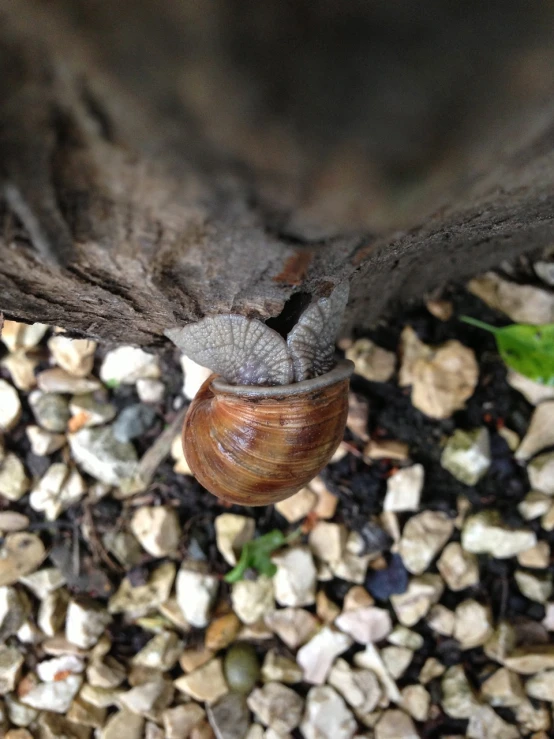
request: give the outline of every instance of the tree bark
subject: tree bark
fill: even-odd
[[[433,0],[416,7],[411,0],[337,3],[329,0],[151,0],[49,0],[4,0],[0,5],[0,308],[7,317],[60,325],[77,335],[154,347],[164,344],[163,330],[215,312],[236,312],[266,320],[289,310],[346,278],[353,284],[346,326],[369,327],[395,301],[415,298],[451,279],[458,280],[520,254],[549,247],[553,242],[554,168],[554,6],[546,3],[462,4]]]

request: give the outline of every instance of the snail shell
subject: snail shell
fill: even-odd
[[[326,465],[342,439],[347,418],[349,378],[353,370],[353,362],[343,361],[329,371],[312,379],[289,384],[269,387],[232,385],[213,375],[203,384],[189,408],[183,427],[183,443],[186,459],[196,479],[208,490],[225,501],[248,506],[268,505],[289,497],[306,485]]]

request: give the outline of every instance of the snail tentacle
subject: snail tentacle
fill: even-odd
[[[294,379],[296,383],[324,374],[334,366],[334,347],[348,299],[349,291],[349,284],[345,282],[337,286],[329,297],[320,299],[305,310],[288,336],[287,343],[294,367]]]
[[[250,385],[286,385],[293,381],[293,372],[292,361],[285,341],[278,333],[262,322],[236,314],[208,316],[197,323],[180,328],[166,330],[165,334],[190,358],[199,364],[208,367],[231,384]]]

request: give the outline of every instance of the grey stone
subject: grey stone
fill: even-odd
[[[155,404],[160,402],[163,400],[165,393],[165,387],[164,383],[158,380],[140,378],[142,379],[137,380],[136,387],[138,396],[142,403],[150,403]]]
[[[262,687],[254,690],[247,699],[248,706],[253,712],[259,721],[281,733],[290,732],[300,724],[303,710],[303,700],[294,690],[276,682],[269,682]]]
[[[123,579],[117,591],[110,599],[108,605],[109,612],[114,614],[124,612],[135,617],[141,616],[157,608],[168,600],[175,577],[175,565],[170,562],[165,562],[152,572],[147,582],[134,586],[128,576]]]
[[[100,428],[84,428],[68,437],[74,459],[82,468],[86,472],[101,482],[110,485],[118,485],[124,480],[132,477],[136,470],[137,460],[136,449],[129,443],[123,443],[116,440],[113,434],[112,428],[108,426]]]
[[[465,431],[461,429],[457,429],[444,448],[441,458],[441,466],[448,471],[458,480],[467,485],[475,485],[486,473],[491,463],[490,439],[488,430],[484,428],[479,428],[472,431]]]
[[[551,286],[554,286],[554,262],[545,261],[541,261],[536,262],[533,266],[534,270],[537,275],[542,281]]]
[[[142,739],[143,735],[144,718],[125,710],[121,710],[110,717],[100,734],[100,739],[129,739]]]
[[[21,591],[13,587],[4,586],[0,588],[0,641],[4,641],[10,636],[16,633],[26,620],[30,610],[30,605],[28,600]]]
[[[0,643],[0,695],[3,695],[14,690],[16,686],[20,671],[24,661],[23,655],[14,647],[9,647]]]
[[[196,627],[201,628],[208,626],[211,609],[215,601],[219,587],[219,580],[214,576],[196,571],[184,563],[177,576],[176,593],[178,603],[187,622]]]
[[[0,494],[11,501],[17,501],[27,492],[30,486],[30,481],[27,476],[23,464],[14,453],[8,452],[0,466]]]
[[[34,391],[29,396],[29,402],[37,423],[43,428],[49,431],[60,433],[65,431],[70,415],[67,399],[60,395],[53,393],[44,393],[40,391]]]
[[[47,520],[55,521],[62,512],[80,500],[87,490],[87,486],[77,470],[71,470],[63,463],[52,464],[32,492],[30,496],[30,506],[37,511],[43,511]]]
[[[351,707],[355,710],[358,715],[364,715],[374,711],[382,697],[382,690],[377,677],[373,671],[359,668],[352,668],[345,660],[338,658],[329,674],[328,683],[339,692]]]
[[[310,689],[307,697],[305,714],[301,726],[301,730],[305,739],[351,739],[357,728],[356,722],[351,712],[346,706],[342,697],[331,686],[323,686]]]
[[[97,345],[94,341],[87,339],[72,339],[62,335],[55,335],[48,340],[48,347],[58,365],[67,372],[72,375],[79,377],[86,377],[92,370],[94,362],[94,355]]]
[[[37,382],[39,389],[45,392],[78,395],[93,392],[101,388],[101,382],[95,378],[76,377],[70,374],[61,368],[56,367],[43,371],[37,375]]]
[[[56,434],[46,430],[36,425],[31,425],[26,428],[26,433],[31,445],[32,452],[39,456],[44,456],[49,455],[61,448],[67,442],[64,434]]]
[[[151,427],[154,422],[156,417],[156,413],[154,409],[146,405],[140,403],[131,405],[123,409],[112,426],[114,437],[119,441],[125,443],[141,436]]]
[[[83,419],[83,427],[90,427],[105,424],[112,420],[116,415],[116,408],[110,403],[98,398],[97,394],[87,393],[89,394],[75,395],[70,402],[70,411],[75,416],[80,414]]]
[[[486,510],[467,518],[463,526],[461,540],[462,546],[465,551],[477,554],[490,554],[499,559],[510,558],[536,545],[536,536],[533,531],[526,529],[511,529],[502,523],[497,511]]]
[[[217,739],[243,739],[247,732],[250,724],[250,713],[246,704],[246,700],[243,696],[236,693],[229,693],[221,698],[214,704],[206,707],[208,719]]]
[[[82,598],[70,602],[67,614],[66,627],[66,636],[67,640],[81,648],[87,649],[95,645],[106,627],[112,619],[108,612],[98,603],[89,599]]]
[[[43,600],[48,594],[63,586],[66,582],[65,578],[59,569],[54,567],[46,567],[24,577],[20,578],[20,582],[30,589],[39,600]]]
[[[149,354],[141,349],[130,346],[121,346],[107,353],[100,369],[100,378],[106,385],[135,384],[138,379],[159,379],[160,371],[157,355]]]
[[[10,383],[3,379],[0,379],[0,430],[5,431],[11,430],[18,422],[21,415],[21,403],[17,391]]]
[[[534,489],[550,495],[554,495],[554,452],[547,452],[535,457],[528,465],[527,469],[529,476],[530,483]]]
[[[22,703],[38,710],[45,710],[60,713],[66,713],[70,706],[82,683],[82,676],[73,674],[63,679],[55,682],[41,683],[32,688],[20,699]]]

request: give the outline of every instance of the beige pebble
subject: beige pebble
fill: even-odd
[[[285,518],[288,523],[296,523],[304,518],[315,508],[318,498],[315,492],[308,487],[304,487],[296,494],[276,504],[275,509]]]
[[[220,659],[214,659],[188,674],[181,677],[174,681],[174,685],[179,691],[183,692],[196,700],[211,703],[215,702],[219,698],[226,694],[229,690],[223,673],[222,662]]]
[[[410,716],[402,711],[395,709],[386,710],[375,727],[375,739],[418,739],[419,735]]]

